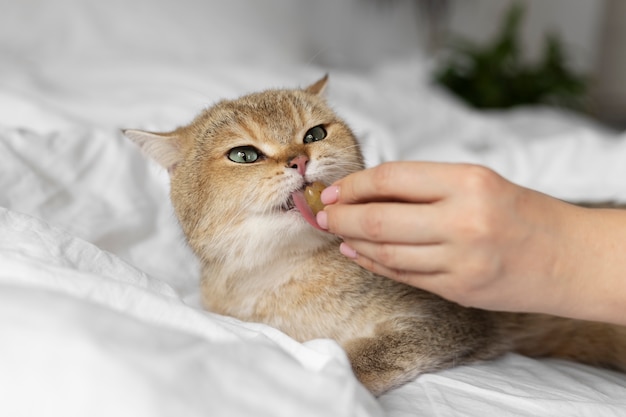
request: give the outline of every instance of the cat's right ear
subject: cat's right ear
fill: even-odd
[[[167,133],[163,134],[131,129],[123,130],[123,134],[139,146],[141,150],[171,173],[182,158],[182,154],[179,139],[175,134]]]
[[[325,76],[311,85],[306,88],[305,89],[306,92],[317,95],[322,95],[324,92],[326,88],[328,81],[329,77],[327,73]]]

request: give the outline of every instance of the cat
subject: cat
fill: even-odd
[[[320,230],[302,203],[302,189],[313,181],[329,184],[350,173],[365,168],[357,140],[349,127],[328,105],[323,93],[328,76],[303,89],[277,89],[254,93],[232,100],[224,100],[203,111],[188,125],[165,134],[126,129],[125,134],[170,173],[172,204],[189,244],[201,262],[201,293],[204,306],[210,311],[276,327],[298,341],[332,337],[345,349],[356,377],[376,396],[407,383],[421,374],[492,358],[510,351],[533,356],[555,356],[626,371],[626,328],[610,325],[532,314],[498,313],[463,307],[426,292],[371,273],[339,253],[340,238]]]

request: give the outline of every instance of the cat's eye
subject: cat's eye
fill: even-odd
[[[305,135],[303,141],[306,144],[322,140],[323,139],[327,136],[327,132],[326,131],[322,125],[318,125],[308,130]]]
[[[258,160],[261,155],[259,151],[255,148],[251,146],[241,146],[231,149],[228,153],[228,158],[232,161],[238,163],[252,163]]]

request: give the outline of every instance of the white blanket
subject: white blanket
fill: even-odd
[[[204,2],[186,0],[193,33],[184,35],[185,24],[167,25],[170,35],[157,34],[165,52],[156,47],[142,51],[132,33],[163,27],[173,9],[151,12],[150,29],[125,14],[131,2],[59,1],[56,6],[32,0],[2,4],[0,39],[0,416],[300,416],[626,416],[626,376],[563,361],[530,359],[511,354],[494,361],[421,376],[416,381],[374,400],[355,380],[342,350],[331,340],[318,340],[300,344],[267,325],[241,322],[204,311],[199,306],[197,262],[185,244],[168,200],[168,177],[119,133],[121,128],[171,129],[188,121],[204,107],[220,99],[270,87],[307,85],[329,70],[299,60],[292,50],[272,49],[274,63],[254,65],[249,61],[191,60],[202,48],[197,12]],[[605,130],[578,116],[539,107],[508,112],[480,113],[465,107],[428,83],[428,63],[415,57],[381,64],[363,72],[331,69],[329,100],[359,135],[369,166],[393,158],[475,162],[488,165],[515,181],[568,200],[626,200],[626,135]],[[119,15],[125,31],[112,33],[105,23]],[[212,45],[227,55],[233,52],[214,40]],[[258,31],[256,15],[246,21]],[[23,16],[31,16],[32,27],[24,24]],[[245,50],[239,55],[254,57],[253,51]],[[181,39],[190,44],[178,50]]]

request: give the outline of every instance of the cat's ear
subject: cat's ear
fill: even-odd
[[[137,144],[142,150],[145,153],[166,169],[171,173],[182,157],[182,153],[178,136],[172,133],[154,133],[140,130],[128,129],[123,131],[123,134]]]
[[[324,92],[326,88],[328,81],[328,74],[325,75],[325,76],[311,85],[306,88],[305,89],[306,92],[317,95],[322,95]]]

